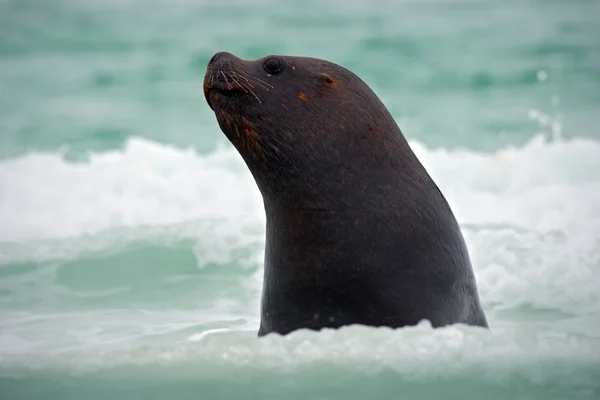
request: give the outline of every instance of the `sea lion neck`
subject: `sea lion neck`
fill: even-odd
[[[244,157],[266,204],[279,208],[302,210],[319,210],[336,209],[342,204],[347,208],[361,209],[382,199],[401,195],[403,191],[420,192],[419,186],[434,184],[429,176],[409,147],[395,124],[387,126],[386,136],[368,137],[366,141],[359,137],[353,139],[348,137],[355,132],[345,135],[330,135],[327,145],[310,147],[294,143],[287,149],[294,154],[288,156],[281,151],[274,150],[260,158]]]
[[[376,208],[380,209],[393,208],[402,204],[394,200],[409,191],[416,200],[422,196],[421,204],[426,205],[433,197],[425,194],[436,186],[425,170],[410,157],[396,157],[392,159],[382,159],[370,165],[367,161],[359,159],[346,163],[335,164],[334,157],[324,159],[331,164],[328,168],[315,162],[299,165],[300,171],[279,171],[269,178],[257,170],[253,174],[258,187],[261,192],[267,213],[277,213],[300,212],[307,216],[312,213],[318,214],[333,211],[332,216],[341,209],[352,210],[369,214],[371,209]]]

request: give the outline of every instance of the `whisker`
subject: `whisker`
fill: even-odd
[[[262,104],[262,102],[256,93],[249,88],[248,89],[260,104]]]
[[[258,78],[254,77],[250,77],[248,78],[253,79],[264,84],[265,85],[269,86],[271,88],[275,87],[274,86]]]
[[[242,77],[243,78],[247,81],[252,80],[256,83],[262,86],[266,89],[269,90],[273,88],[273,85],[268,84],[267,82],[263,81],[258,78],[253,77],[248,75],[248,76],[242,75],[244,74],[237,73],[237,75]]]
[[[230,73],[240,78],[244,79],[249,86],[254,87],[252,84],[250,84],[248,79],[244,76],[236,72],[232,72]]]
[[[223,71],[219,71],[225,79],[225,83],[227,84],[229,90],[231,90],[232,87],[231,86],[228,80],[226,75],[225,75]]]
[[[257,100],[261,105],[262,103],[262,102],[255,92],[252,89],[248,88],[248,89]]]
[[[247,82],[252,82],[256,84],[259,87],[265,90],[270,91],[271,89],[271,87],[269,87],[260,82],[256,81],[250,81],[250,80]],[[251,77],[250,79],[252,79]]]
[[[262,104],[262,102],[255,92],[251,89],[248,87],[244,86],[239,82],[232,77],[233,80],[247,93],[248,93],[248,91],[255,97],[260,104]]]
[[[232,79],[234,83],[238,85],[239,89],[240,88],[245,91],[244,92],[248,94],[248,92],[231,74],[232,73],[227,73],[231,79]]]

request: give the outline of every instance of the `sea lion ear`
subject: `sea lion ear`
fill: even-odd
[[[322,85],[328,88],[332,88],[335,87],[336,83],[332,76],[326,73],[321,73],[319,76]]]

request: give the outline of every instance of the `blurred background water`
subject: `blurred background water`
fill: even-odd
[[[600,398],[600,111],[600,1],[590,0],[349,0],[345,1],[237,0],[0,0],[0,398],[5,399],[168,399],[302,399],[425,398],[550,399]],[[300,331],[288,336],[257,339],[265,221],[260,194],[240,157],[222,134],[202,94],[202,79],[209,57],[222,49],[251,60],[272,53],[318,57],[341,64],[361,76],[388,106],[413,148],[449,200],[465,234],[492,332],[459,326],[433,330],[427,325],[397,330],[352,327],[319,333]]]

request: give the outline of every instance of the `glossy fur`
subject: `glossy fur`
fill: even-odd
[[[436,327],[457,323],[487,327],[486,317],[480,305],[476,282],[462,233],[446,200],[413,152],[389,112],[370,88],[353,73],[335,64],[314,58],[271,56],[252,61],[241,60],[229,53],[217,53],[209,63],[204,82],[205,94],[222,130],[244,159],[262,194],[266,213],[266,250],[259,336],[273,332],[284,334],[303,328],[318,330],[325,327],[335,328],[352,324],[395,327],[411,326],[426,318]],[[267,73],[264,63],[273,57],[283,66],[277,73]]]

